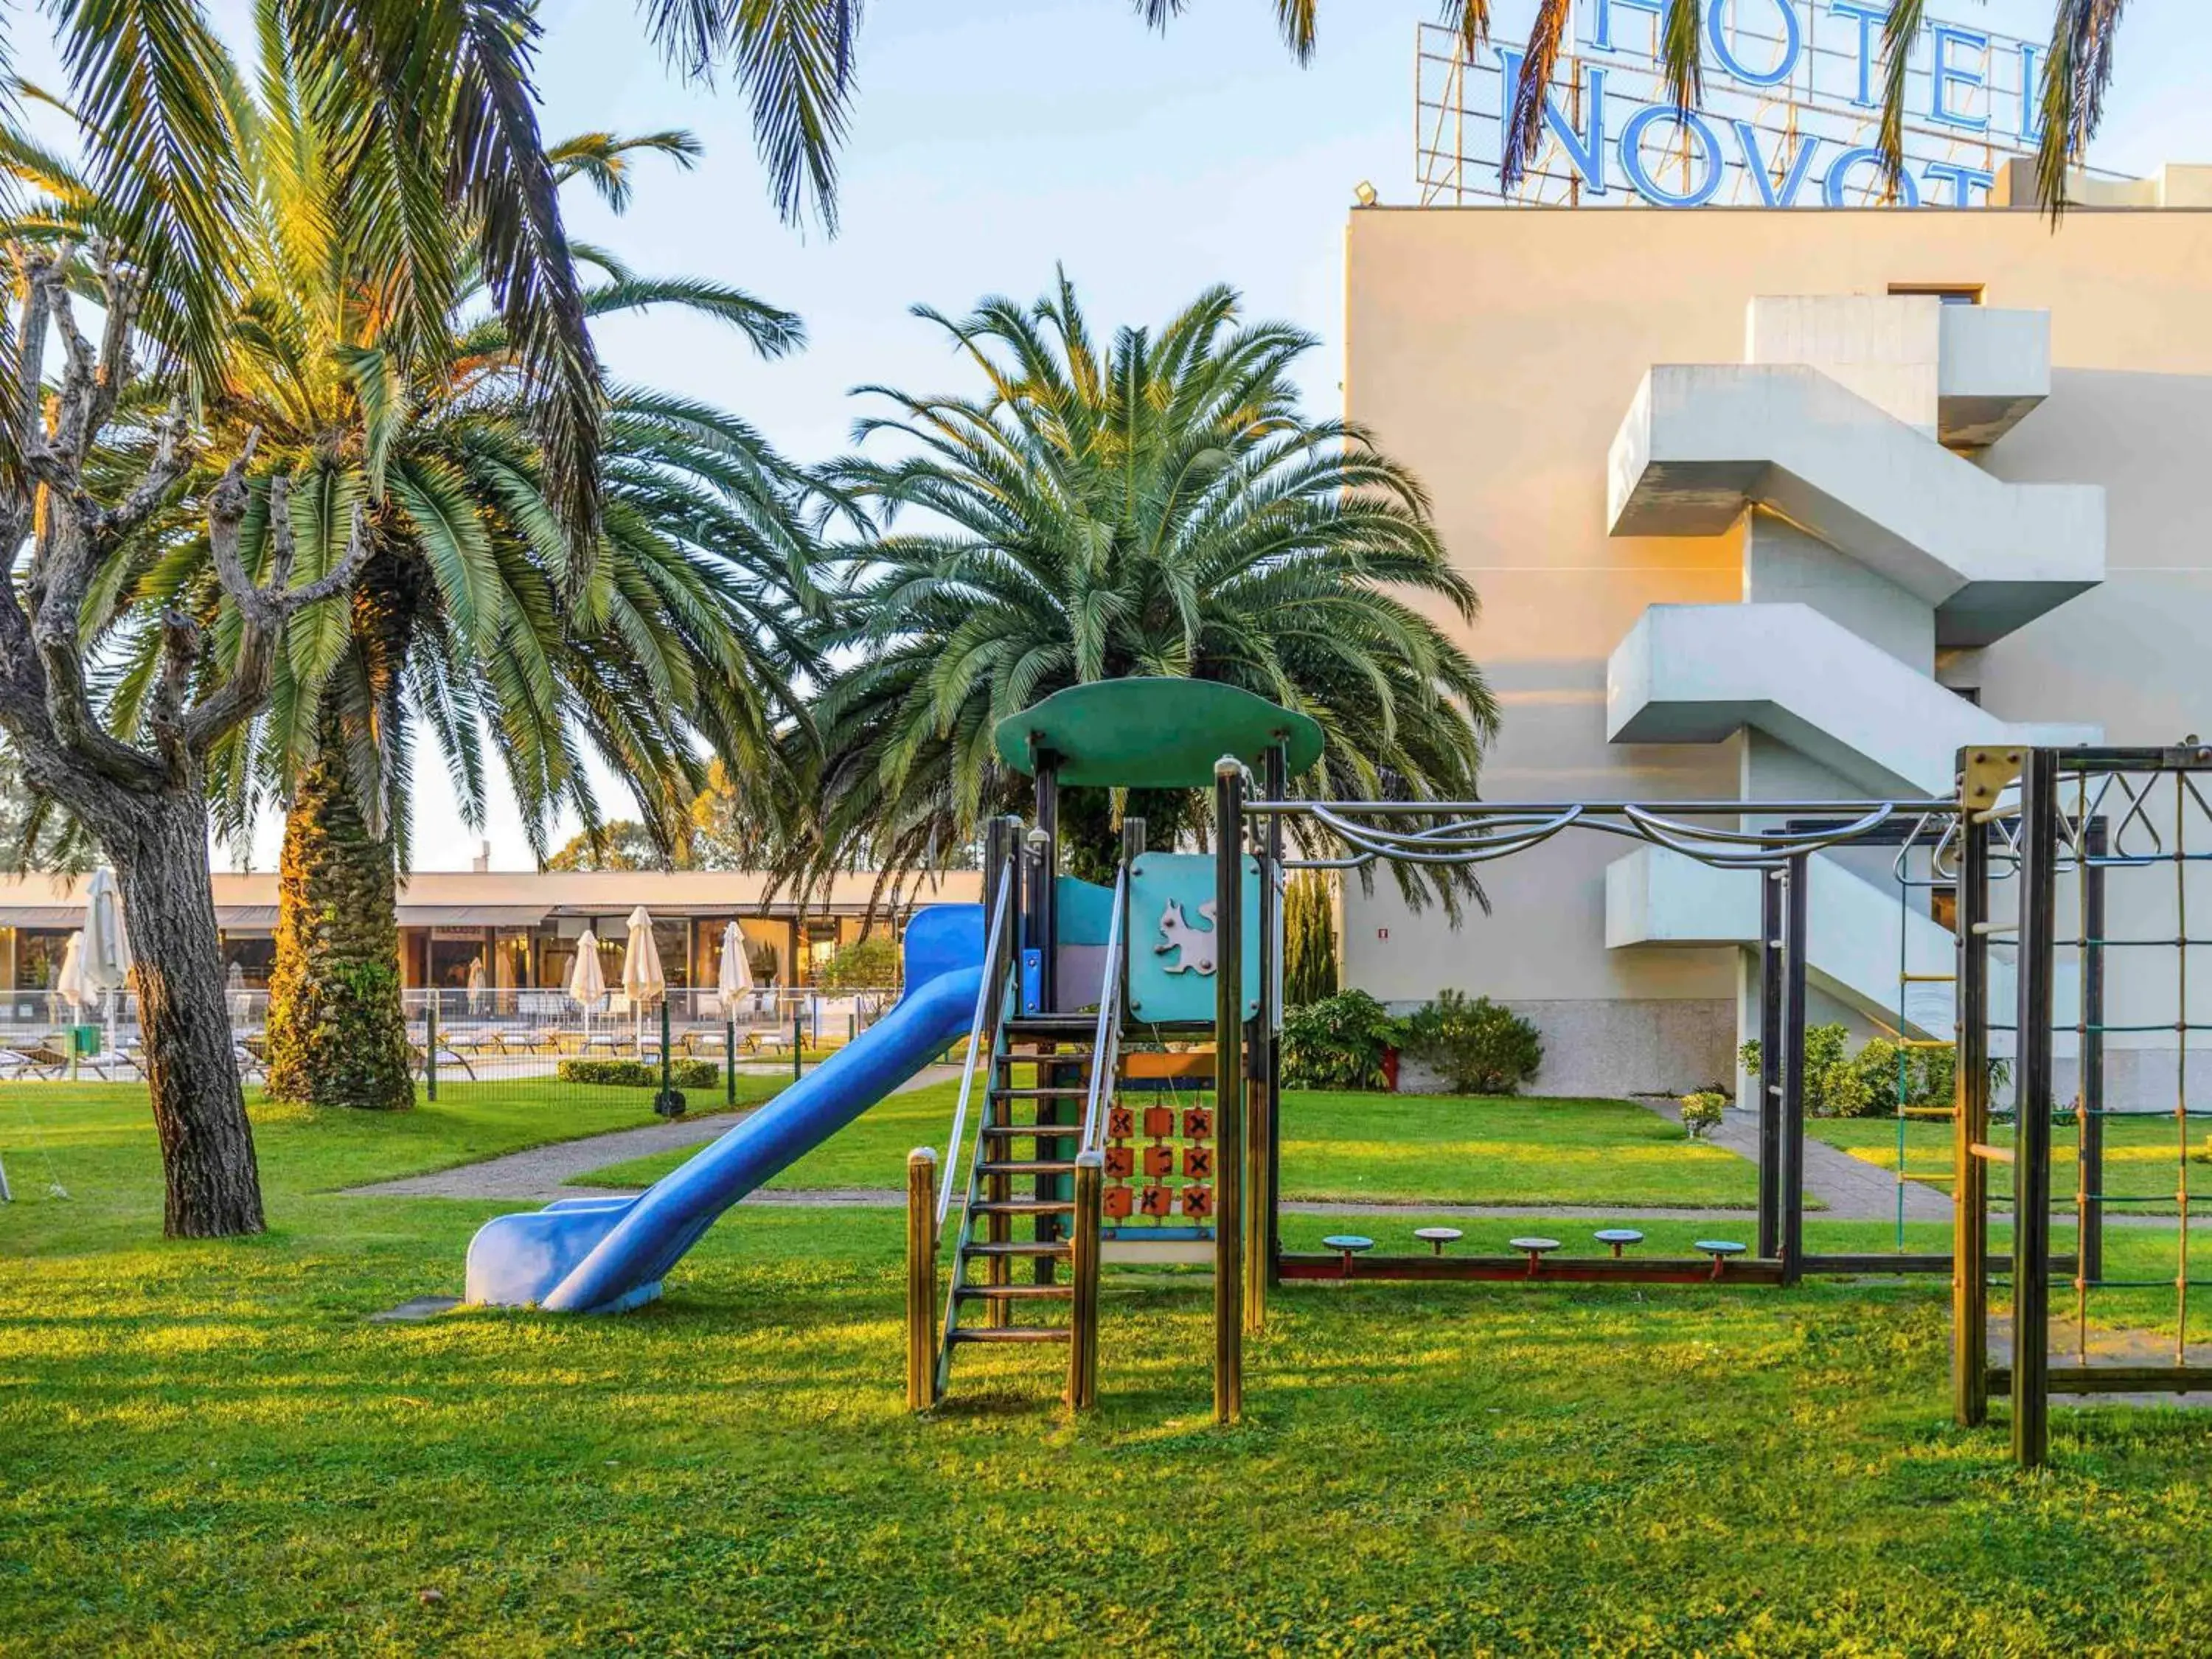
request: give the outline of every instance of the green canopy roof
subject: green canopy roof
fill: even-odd
[[[1280,744],[1287,750],[1287,775],[1296,777],[1318,762],[1325,745],[1322,728],[1312,719],[1234,686],[1210,681],[1153,677],[1099,681],[1068,688],[998,723],[994,744],[1003,762],[1023,774],[1033,774],[1039,754],[1055,756],[1060,782],[1073,786],[1152,788],[1200,787],[1212,785],[1216,761],[1226,753],[1257,769],[1268,749]]]

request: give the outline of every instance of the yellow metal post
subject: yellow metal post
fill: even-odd
[[[935,1202],[937,1158],[933,1150],[925,1147],[911,1151],[908,1162],[907,1206],[907,1401],[909,1410],[921,1412],[935,1405],[935,1332],[938,1281],[938,1254]]]
[[[1075,1161],[1072,1250],[1071,1334],[1066,1404],[1077,1413],[1093,1409],[1097,1403],[1097,1363],[1101,1232],[1103,1219],[1103,1155],[1094,1148],[1080,1152]]]

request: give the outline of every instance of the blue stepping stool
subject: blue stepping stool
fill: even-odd
[[[1463,1235],[1461,1229],[1442,1226],[1416,1228],[1414,1236],[1418,1240],[1430,1244],[1435,1255],[1441,1255],[1445,1246],[1461,1239]]]
[[[1509,1247],[1527,1255],[1528,1276],[1534,1277],[1539,1273],[1543,1255],[1560,1249],[1560,1241],[1552,1238],[1531,1236],[1514,1238],[1509,1241]]]
[[[1645,1236],[1641,1231],[1626,1228],[1610,1228],[1598,1231],[1593,1235],[1596,1241],[1609,1246],[1613,1258],[1618,1259],[1622,1256],[1625,1247],[1642,1243]]]
[[[1692,1244],[1694,1249],[1711,1256],[1713,1262],[1712,1277],[1717,1279],[1721,1276],[1725,1262],[1729,1258],[1745,1254],[1748,1247],[1739,1242],[1715,1240],[1700,1240]]]
[[[1325,1237],[1322,1242],[1324,1247],[1340,1252],[1343,1266],[1343,1276],[1350,1278],[1354,1256],[1374,1248],[1375,1241],[1364,1236],[1353,1235],[1334,1235]]]

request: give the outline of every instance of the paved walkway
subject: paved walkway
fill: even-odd
[[[572,1177],[635,1158],[700,1145],[720,1136],[750,1114],[726,1112],[690,1115],[680,1120],[540,1146],[454,1169],[346,1189],[346,1195],[552,1200],[556,1198],[589,1195],[599,1189],[566,1185]],[[902,1085],[896,1093],[959,1078],[958,1067],[932,1066]],[[792,1201],[789,1195],[759,1194],[763,1201]]]
[[[1820,1220],[1895,1221],[1899,1188],[1893,1173],[1808,1135],[1804,1143],[1804,1190],[1808,1204],[1817,1201],[1826,1208],[1812,1212]],[[1755,1164],[1758,1158],[1757,1113],[1729,1109],[1706,1139]],[[1948,1223],[1953,1216],[1951,1201],[1942,1191],[1920,1183],[1907,1183],[1905,1191],[1906,1220]],[[1637,1103],[1674,1122],[1680,1123],[1679,1105],[1644,1097]]]

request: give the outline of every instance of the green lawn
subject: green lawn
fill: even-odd
[[[2172,1119],[2108,1119],[2105,1121],[2103,1193],[2142,1201],[2108,1204],[2107,1214],[2172,1214],[2176,1208],[2178,1155],[2182,1144]],[[1898,1166],[1898,1126],[1894,1118],[1815,1119],[1808,1123],[1808,1134],[1888,1170]],[[1953,1127],[1948,1121],[1910,1120],[1905,1124],[1905,1169],[1913,1173],[1948,1176],[1953,1171]],[[2051,1188],[2055,1204],[2071,1209],[2078,1188],[2077,1131],[2070,1126],[2053,1125]],[[2202,1122],[2191,1121],[2188,1134],[2190,1187],[2199,1201],[2212,1193],[2212,1168],[2205,1160],[2209,1147]],[[2011,1188],[2009,1167],[1993,1168],[1992,1194],[2008,1196]],[[1992,1137],[1998,1145],[2010,1146],[2013,1131],[2009,1122],[1992,1127]]]
[[[1756,1176],[1750,1164],[1726,1151],[1687,1141],[1679,1127],[1638,1107],[1618,1101],[1464,1097],[1290,1092],[1284,1097],[1282,1174],[1285,1197],[1419,1203],[1644,1205],[1656,1208],[1751,1206],[1756,1201]],[[902,1185],[905,1157],[916,1146],[945,1146],[958,1085],[942,1082],[891,1097],[774,1180],[775,1188],[895,1188]],[[678,1152],[625,1161],[577,1176],[577,1185],[643,1186],[665,1174],[689,1154]]]
[[[275,1231],[252,1242],[164,1243],[143,1103],[76,1097],[39,1114],[72,1200],[46,1200],[12,1124],[4,1141],[25,1196],[0,1221],[0,1655],[465,1654],[932,1651],[1019,1644],[1034,1651],[2181,1654],[2199,1651],[2212,1607],[2212,1413],[2059,1410],[2051,1474],[2014,1475],[2001,1423],[1969,1433],[1948,1425],[1943,1287],[1926,1281],[1811,1285],[1795,1291],[1595,1287],[1313,1285],[1285,1290],[1249,1354],[1250,1422],[1224,1435],[1207,1426],[1208,1295],[1201,1280],[1109,1286],[1101,1413],[1071,1427],[1054,1403],[1056,1356],[1012,1353],[962,1362],[953,1398],[932,1422],[908,1419],[899,1400],[900,1218],[896,1211],[750,1209],[710,1232],[653,1308],[616,1320],[469,1312],[392,1327],[362,1316],[416,1294],[457,1290],[465,1239],[497,1204],[338,1198],[330,1187],[445,1164],[565,1127],[454,1097],[407,1118],[264,1113],[259,1137]],[[1887,1227],[1814,1222],[1814,1248],[1881,1249]],[[1673,1248],[1702,1228],[1658,1221],[1650,1248]],[[1466,1248],[1494,1248],[1509,1224],[1472,1223]],[[1291,1218],[1291,1243],[1310,1247],[1328,1224]],[[605,1122],[636,1121],[636,1103],[612,1101]]]

